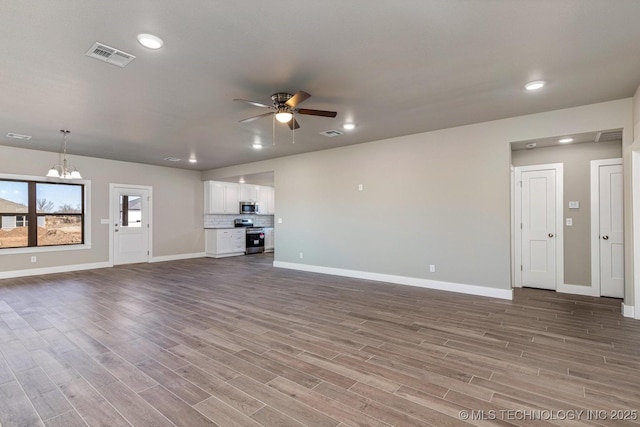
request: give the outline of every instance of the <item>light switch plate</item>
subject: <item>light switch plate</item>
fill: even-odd
[[[569,209],[579,209],[580,205],[580,202],[578,201],[569,201]]]

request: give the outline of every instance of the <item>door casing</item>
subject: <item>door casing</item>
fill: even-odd
[[[563,163],[555,163],[553,164],[548,164],[514,167],[514,219],[513,223],[514,231],[514,253],[515,257],[513,266],[514,272],[514,287],[522,287],[522,276],[520,268],[522,264],[522,233],[520,227],[522,220],[522,191],[521,184],[523,172],[545,170],[554,170],[555,174],[556,220],[556,271],[555,278],[556,290],[560,290],[564,284],[564,272],[563,217]]]
[[[600,180],[599,168],[602,166],[613,165],[623,165],[623,158],[616,158],[614,159],[592,160],[590,163],[590,179],[591,223],[591,280],[592,296],[601,296],[600,255],[600,192],[599,188]],[[626,251],[626,242],[624,245]]]
[[[114,199],[117,189],[126,188],[124,189],[143,190],[148,191],[149,201],[153,200],[152,193],[152,187],[150,186],[111,183],[109,185],[109,263],[112,267],[114,264],[114,252],[115,248],[114,243],[114,237],[115,229],[114,225],[117,218],[114,218]],[[147,262],[151,261],[153,254],[153,238],[152,240],[153,232],[153,225],[152,204],[150,201],[148,204],[148,242],[149,254],[147,260]]]

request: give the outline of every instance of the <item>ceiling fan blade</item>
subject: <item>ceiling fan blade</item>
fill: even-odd
[[[294,118],[293,118],[287,123],[289,127],[289,128],[293,130],[295,129],[299,129],[300,127],[296,119]]]
[[[295,111],[297,113],[305,115],[310,115],[328,117],[335,117],[337,116],[337,112],[333,111],[317,110],[309,109],[299,109]]]
[[[291,97],[286,103],[285,101],[285,105],[291,108],[295,108],[298,105],[303,102],[310,97],[311,97],[311,95],[303,91],[299,91]]]
[[[274,114],[273,112],[270,112],[247,118],[239,121],[239,123],[244,123],[251,122],[260,118],[272,115]]]
[[[273,106],[268,105],[254,101],[247,100],[243,99],[234,99],[233,101],[243,102],[246,103],[250,104],[254,106],[266,108],[273,108]]]

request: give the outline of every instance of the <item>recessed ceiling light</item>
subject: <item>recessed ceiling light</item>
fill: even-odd
[[[355,124],[353,123],[344,123],[343,126],[343,128],[347,130],[351,130],[355,128]]]
[[[538,90],[545,86],[545,81],[540,80],[538,81],[534,81],[530,82],[525,85],[525,89],[529,91],[533,91]]]
[[[255,149],[258,150],[263,148],[262,144],[258,143],[255,143],[251,146]]]
[[[241,184],[244,184],[245,182],[244,178],[240,178],[238,182]]]
[[[19,134],[13,133],[7,133],[6,136],[7,137],[15,139],[24,140],[29,140],[33,137],[32,136]]]
[[[189,161],[191,163],[197,163],[197,159],[193,158],[190,158]]]
[[[563,138],[558,140],[559,143],[568,143],[573,142],[573,138]]]
[[[151,34],[147,34],[143,33],[136,36],[138,40],[144,47],[151,49],[160,49],[163,45],[163,41],[158,37]]]
[[[534,142],[532,143],[530,143],[526,144],[526,148],[528,149],[532,149],[536,147],[538,145]]]

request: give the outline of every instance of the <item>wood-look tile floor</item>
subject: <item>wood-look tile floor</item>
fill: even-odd
[[[640,410],[640,322],[620,316],[620,300],[564,295],[542,290],[518,289],[512,301],[479,297],[273,268],[270,254],[214,260],[208,258],[4,280],[0,281],[0,422],[2,426],[253,426],[342,426],[559,425],[637,425],[633,410]],[[611,421],[617,415],[628,420]]]

